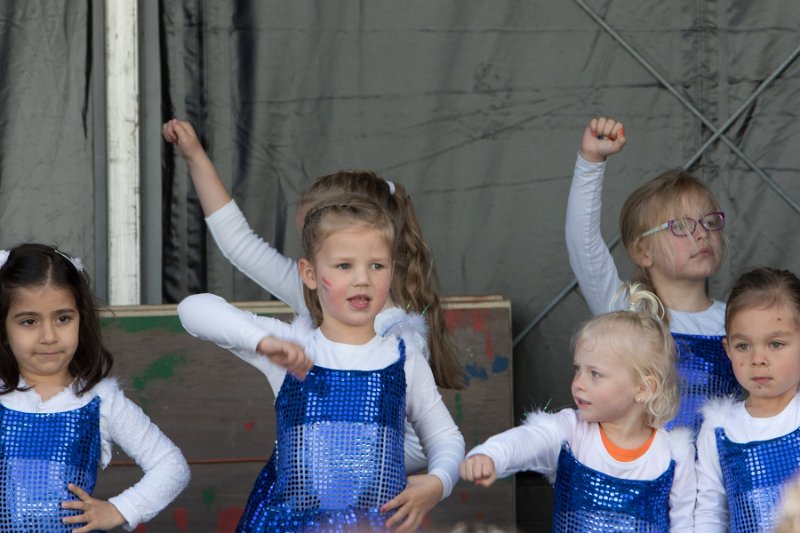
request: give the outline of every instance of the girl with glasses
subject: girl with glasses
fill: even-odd
[[[678,414],[666,427],[688,426],[697,431],[701,422],[700,408],[708,397],[739,394],[741,390],[736,381],[723,348],[725,304],[710,297],[706,289],[707,279],[719,270],[725,249],[723,234],[725,216],[710,189],[698,179],[679,169],[667,171],[645,183],[630,194],[623,206],[620,219],[622,242],[636,268],[634,279],[652,288],[667,308],[666,320],[675,339],[678,350],[677,366],[680,403]],[[613,258],[602,237],[600,229],[602,187],[607,157],[621,151],[626,142],[623,124],[613,119],[598,117],[591,120],[586,126],[577,159],[567,207],[566,242],[571,265],[590,310],[596,315],[614,310],[614,295],[622,284]]]

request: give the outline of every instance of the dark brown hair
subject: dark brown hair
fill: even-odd
[[[388,213],[395,229],[395,268],[391,293],[393,302],[406,311],[424,314],[428,327],[428,342],[431,353],[430,362],[436,383],[440,387],[459,390],[464,389],[463,370],[458,359],[455,345],[447,329],[438,287],[438,281],[432,252],[425,240],[409,194],[401,184],[388,182],[370,170],[348,170],[320,177],[303,193],[299,201],[299,208],[309,208],[333,196],[345,193],[366,198],[378,204]]]
[[[50,285],[71,291],[79,314],[79,336],[77,349],[68,367],[71,376],[76,379],[76,394],[80,395],[90,390],[102,379],[109,375],[113,362],[113,356],[102,344],[99,315],[94,296],[90,288],[87,276],[64,254],[53,247],[34,243],[23,243],[12,248],[6,262],[0,268],[0,334],[2,338],[0,345],[0,394],[6,394],[16,390],[26,390],[20,387],[20,371],[14,354],[10,351],[6,326],[6,320],[15,289],[26,287],[40,287]]]

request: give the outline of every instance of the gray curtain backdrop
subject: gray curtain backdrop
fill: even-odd
[[[618,232],[618,211],[630,190],[664,170],[688,163],[711,134],[800,46],[800,5],[797,1],[697,0],[518,0],[296,1],[163,0],[145,5],[142,79],[144,88],[142,134],[145,152],[143,187],[161,193],[143,205],[144,225],[162,227],[161,240],[145,243],[145,258],[161,257],[162,265],[145,283],[160,289],[147,303],[174,302],[193,292],[211,291],[233,300],[258,300],[270,297],[232,268],[209,239],[184,163],[159,138],[158,124],[174,115],[194,122],[223,178],[255,230],[289,256],[298,257],[298,237],[292,221],[298,195],[317,177],[343,168],[369,168],[408,187],[435,257],[445,295],[501,294],[511,301],[517,346],[514,352],[515,408],[518,417],[531,408],[570,406],[571,357],[568,337],[589,314],[578,291],[572,291],[522,338],[521,334],[572,280],[563,239],[564,211],[582,128],[593,115],[610,115],[625,122],[629,145],[610,161],[604,193],[603,232],[609,242]],[[102,103],[102,68],[97,67],[102,24],[97,1],[30,0],[0,2],[0,235],[3,247],[25,239],[53,242],[89,261],[102,281],[105,262],[103,129],[97,102]],[[751,266],[765,264],[799,271],[800,133],[800,63],[791,62],[743,111],[724,134],[753,165],[717,140],[689,169],[710,184],[728,215],[729,255],[708,289],[720,299],[736,275]],[[631,271],[623,250],[614,251],[624,275]],[[786,193],[786,199],[765,183],[765,176]]]
[[[165,114],[190,119],[203,136],[213,160],[253,227],[268,241],[296,258],[299,244],[292,218],[298,194],[317,177],[343,168],[369,168],[408,187],[435,255],[445,295],[500,294],[511,300],[517,347],[514,354],[516,415],[534,407],[570,405],[570,334],[589,315],[578,291],[573,291],[524,337],[518,336],[572,280],[563,240],[564,212],[575,157],[584,125],[594,115],[610,115],[625,121],[629,144],[610,161],[604,193],[603,233],[610,242],[618,232],[618,212],[629,191],[665,169],[685,165],[711,134],[709,128],[652,74],[660,75],[713,126],[721,125],[800,43],[800,3],[691,0],[663,2],[618,1],[416,1],[236,2],[210,1],[161,2]],[[720,299],[737,273],[758,263],[800,270],[800,248],[795,235],[800,216],[724,143],[718,141],[689,169],[710,184],[728,214],[729,257],[710,284],[710,292]],[[207,237],[185,166],[167,151],[164,175],[169,217],[164,245],[166,298],[175,300],[200,289],[238,300],[266,299],[266,293],[233,269]],[[737,119],[725,135],[796,201],[800,201],[797,110],[800,97],[799,62],[793,62]],[[601,27],[586,9],[601,17],[630,49]],[[614,250],[623,273],[631,272],[624,250]]]

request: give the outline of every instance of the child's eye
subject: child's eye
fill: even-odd
[[[601,374],[595,370],[592,370],[591,373],[591,377],[596,378],[602,377],[601,376]]]
[[[781,348],[784,344],[783,342],[779,341],[770,341],[769,345],[771,347],[769,348],[776,349]]]
[[[348,263],[341,263],[337,265],[336,264],[336,268],[340,270],[347,270],[352,266]]]
[[[745,343],[736,343],[734,346],[734,348],[738,351],[746,351],[748,348],[749,350],[749,344]]]
[[[32,326],[36,323],[35,319],[31,318],[27,318],[20,321],[20,325],[25,326]]]
[[[73,320],[73,316],[71,315],[61,315],[56,319],[59,324],[65,324],[69,323]]]
[[[379,263],[373,263],[371,266],[372,270],[381,270],[385,268],[383,264]]]

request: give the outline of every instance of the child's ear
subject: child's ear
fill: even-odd
[[[643,379],[638,392],[635,399],[637,403],[643,403],[650,399],[655,393],[657,388],[657,384],[654,376],[650,375],[646,375]]]
[[[722,343],[725,351],[728,358],[732,361],[729,349],[729,345],[728,342],[727,337],[722,338]]]
[[[303,282],[309,289],[313,290],[317,290],[317,282],[314,267],[310,261],[305,258],[301,258],[298,262],[298,266],[300,275]]]
[[[641,268],[646,269],[652,267],[653,263],[651,246],[645,239],[639,238],[627,248],[629,255],[635,264]]]

